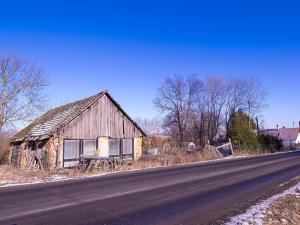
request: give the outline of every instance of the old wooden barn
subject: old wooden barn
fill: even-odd
[[[70,103],[48,111],[14,136],[11,142],[12,147],[11,156],[11,161],[12,165],[22,168],[30,166],[33,162],[34,158],[38,156],[43,158],[43,162],[47,167],[54,168],[71,167],[79,164],[81,156],[86,155],[109,158],[110,157],[127,158],[136,160],[140,158],[142,153],[142,137],[146,135],[141,128],[133,121],[106,90],[90,97]]]

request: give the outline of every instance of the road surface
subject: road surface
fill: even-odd
[[[0,224],[17,225],[53,224],[59,225],[122,224],[164,224],[221,224],[223,219],[240,211],[277,188],[280,184],[300,175],[300,151],[252,158],[244,158],[220,161],[211,163],[180,166],[136,172],[132,172],[108,175],[104,176],[44,184],[40,184],[6,188],[0,188]]]

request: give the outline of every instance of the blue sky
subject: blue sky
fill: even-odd
[[[157,115],[152,103],[157,88],[165,77],[176,73],[185,75],[196,74],[201,78],[213,74],[229,76],[256,76],[261,80],[268,93],[268,107],[264,113],[267,127],[275,127],[276,124],[290,126],[300,120],[299,88],[300,82],[300,4],[295,1],[205,1],[117,1],[89,1],[51,1],[47,2],[33,1],[13,1],[1,2],[0,27],[0,53],[11,53],[31,58],[43,65],[49,75],[50,85],[46,91],[49,97],[49,106],[55,106],[94,94],[106,88],[132,117],[152,117]]]

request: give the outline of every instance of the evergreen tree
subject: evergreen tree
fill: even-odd
[[[256,129],[256,125],[254,120],[247,115],[246,113],[241,110],[238,111],[231,116],[229,127],[229,135],[233,142],[234,143],[240,145],[241,148],[256,149],[258,146],[258,142],[256,138],[256,135],[254,131]]]

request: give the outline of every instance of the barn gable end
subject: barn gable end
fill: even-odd
[[[123,113],[111,100],[107,95],[104,95],[100,98],[87,109],[82,113],[65,126],[63,130],[63,136],[66,138],[72,138],[93,139],[97,138],[101,136],[113,138],[136,138],[144,136],[141,130]]]

